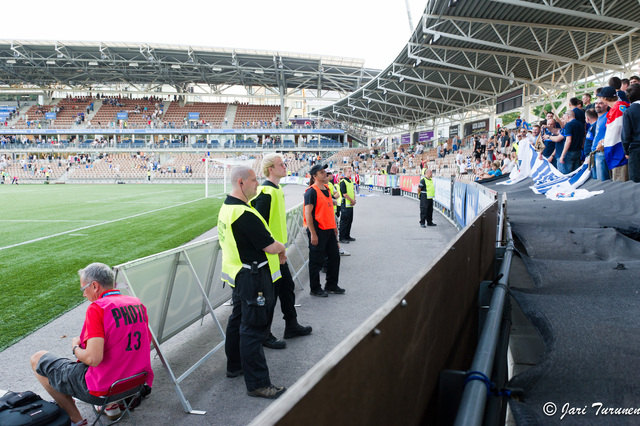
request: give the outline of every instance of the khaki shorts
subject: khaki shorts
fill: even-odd
[[[51,386],[56,390],[61,393],[75,397],[79,400],[97,405],[102,405],[104,398],[95,396],[90,393],[86,385],[85,376],[88,366],[80,362],[73,361],[67,358],[62,358],[48,352],[42,356],[37,365],[36,372],[42,376],[47,377]]]

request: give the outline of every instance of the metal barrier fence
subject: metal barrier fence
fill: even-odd
[[[435,188],[434,209],[438,210],[460,229],[464,228],[467,224],[472,222],[478,214],[495,200],[497,196],[496,192],[474,182],[466,182],[458,181],[452,178],[434,178]],[[393,189],[400,189],[399,195],[417,199],[417,190],[421,176],[401,175],[366,175],[363,180],[365,187],[386,193],[393,192]]]
[[[505,321],[505,313],[508,309],[508,289],[509,275],[514,249],[513,239],[510,226],[506,219],[506,203],[504,199],[500,209],[500,224],[498,228],[500,233],[504,228],[506,245],[498,247],[503,251],[501,264],[498,276],[488,287],[485,298],[491,298],[481,325],[482,329],[474,358],[469,371],[466,375],[465,383],[455,422],[455,426],[465,426],[485,424],[484,420],[488,418],[487,424],[503,424],[506,407],[506,402],[496,397],[487,405],[488,391],[493,383],[499,391],[506,381],[506,373],[500,370],[506,370],[506,366],[501,367],[504,363],[509,333],[509,320]],[[498,344],[501,339],[502,345]],[[484,410],[489,407],[493,409]]]
[[[202,241],[189,244],[157,254],[115,266],[117,288],[125,289],[132,295],[139,298],[147,308],[151,333],[156,351],[174,385],[185,412],[205,415],[205,411],[193,409],[183,392],[180,383],[199,367],[206,360],[224,346],[225,332],[213,311],[231,298],[231,289],[222,285],[220,274],[221,252],[217,236]],[[198,321],[204,319],[207,315],[211,316],[218,329],[219,335],[218,339],[212,339],[214,345],[208,353],[177,377],[169,361],[162,350],[162,344]],[[288,263],[294,278],[302,288],[299,276],[308,263],[307,250],[301,250],[301,246],[307,247],[306,237],[302,231],[302,219],[303,211],[302,204],[299,205],[287,211],[288,241],[287,249]]]

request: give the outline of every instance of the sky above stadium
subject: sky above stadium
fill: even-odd
[[[333,0],[311,1],[274,0],[270,1],[244,0],[155,2],[123,0],[111,0],[104,2],[83,2],[63,0],[31,0],[27,5],[14,1],[3,3],[3,23],[0,27],[0,39],[11,40],[88,41],[153,43],[291,52],[365,59],[365,67],[382,69],[391,63],[405,46],[411,35],[405,0],[385,0],[378,2],[359,0]],[[414,27],[418,24],[428,0],[408,0]]]

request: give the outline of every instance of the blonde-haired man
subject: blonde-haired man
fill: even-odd
[[[258,188],[258,194],[251,202],[252,206],[258,211],[268,224],[271,231],[276,240],[286,245],[287,239],[287,231],[286,214],[283,189],[279,185],[280,180],[287,176],[287,168],[282,155],[275,153],[264,155],[260,169],[267,179]],[[284,339],[307,335],[312,332],[312,326],[301,326],[297,321],[297,313],[295,307],[295,298],[293,278],[286,262],[286,257],[282,256],[280,262],[281,279],[275,282],[275,292],[280,301],[281,308],[286,325],[284,335]],[[274,311],[269,320],[269,332],[263,345],[273,349],[283,349],[287,346],[285,341],[277,339],[270,331]]]

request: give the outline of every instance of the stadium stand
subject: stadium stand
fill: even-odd
[[[53,106],[54,111],[57,115],[55,120],[51,123],[51,127],[56,128],[71,128],[82,123],[85,120],[90,108],[94,105],[95,100],[90,97],[70,97],[59,100],[59,102]],[[79,118],[81,118],[81,123],[77,123]],[[83,119],[80,117],[86,117]]]
[[[166,112],[163,117],[163,126],[169,126],[182,127],[188,119],[188,113],[199,113],[200,120],[192,123],[195,125],[213,128],[221,128],[227,111],[228,104],[222,103],[215,103],[197,102],[191,103],[181,106],[176,102],[170,102]]]
[[[279,117],[281,110],[280,106],[267,106],[243,104],[238,104],[233,125],[235,128],[264,128],[275,127],[279,125]]]
[[[118,98],[103,98],[95,102],[97,111],[91,120],[91,124],[88,128],[99,128],[116,127],[118,122],[117,113],[122,112],[127,112],[126,128],[150,128],[152,122],[157,122],[162,108],[162,101],[153,98],[143,99],[138,98],[134,99]]]

